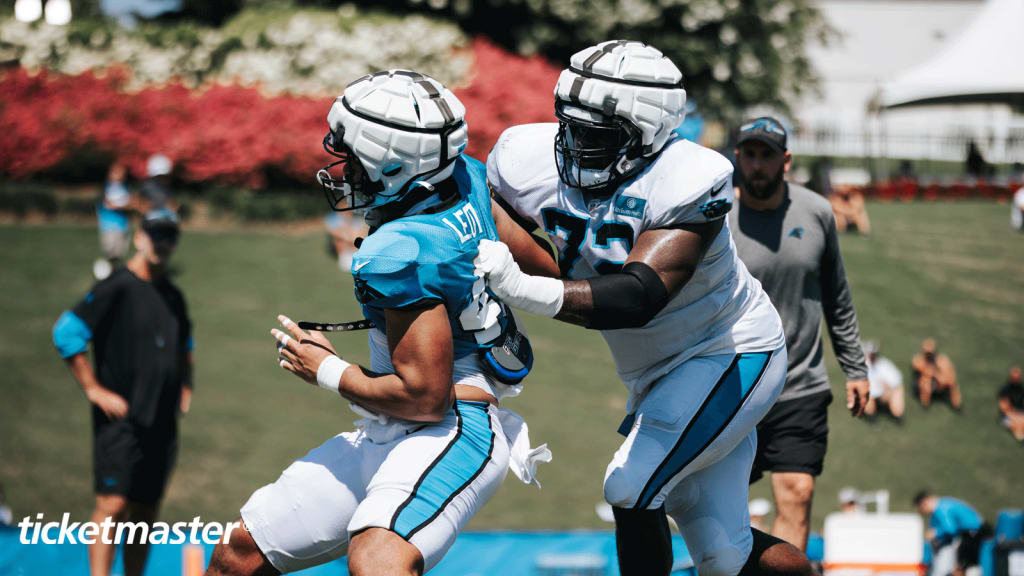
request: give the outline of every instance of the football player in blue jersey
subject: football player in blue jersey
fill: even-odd
[[[371,229],[351,263],[356,295],[370,324],[371,364],[366,368],[346,362],[319,331],[306,332],[285,316],[278,317],[285,330],[273,330],[283,369],[343,397],[363,417],[355,431],[339,434],[294,463],[275,482],[256,491],[241,510],[243,526],[233,531],[229,543],[217,546],[207,574],[271,574],[297,571],[347,555],[352,575],[422,574],[437,564],[474,513],[493,496],[510,466],[523,482],[531,483],[535,460],[551,459],[545,448],[531,451],[522,418],[496,407],[500,398],[517,395],[533,361],[529,345],[510,310],[486,290],[483,279],[475,275],[473,262],[480,239],[497,240],[483,163],[462,154],[468,140],[463,105],[448,89],[427,75],[394,69],[357,79],[330,108],[325,148],[340,159],[317,173],[333,209],[362,211]]]

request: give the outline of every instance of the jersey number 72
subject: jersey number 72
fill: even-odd
[[[590,219],[577,216],[555,208],[543,208],[542,215],[545,231],[550,235],[563,241],[564,245],[559,251],[559,267],[561,277],[567,277],[581,255],[581,250],[587,238],[587,231],[590,225]],[[591,239],[593,250],[610,248],[610,242],[614,240],[624,242],[627,254],[633,247],[633,230],[629,225],[616,221],[603,221],[595,230]],[[624,260],[613,260],[603,259],[594,264],[595,270],[602,275],[615,273],[621,270]]]

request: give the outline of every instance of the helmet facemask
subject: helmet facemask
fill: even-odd
[[[344,142],[341,133],[328,132],[324,137],[323,146],[327,153],[339,159],[327,165],[318,171],[316,176],[332,209],[336,211],[359,211],[368,209],[374,206],[376,198],[384,195],[384,187],[382,182],[375,182],[370,179],[366,171],[359,162],[358,158]],[[340,164],[342,173],[340,177],[333,176],[329,171]]]
[[[614,193],[618,186],[647,167],[674,137],[672,131],[681,124],[685,116],[686,93],[682,86],[682,72],[658,50],[641,42],[622,40],[612,40],[582,50],[571,57],[569,67],[562,71],[555,86],[556,114],[561,124],[555,144],[556,162],[561,180],[566,185],[587,190],[601,195]]]
[[[580,189],[595,191],[612,187],[634,172],[641,165],[639,161],[642,154],[642,136],[639,130],[628,121],[617,116],[607,115],[556,99],[556,116],[560,122],[555,142],[555,158],[560,179],[568,186]]]
[[[328,115],[330,130],[323,141],[324,149],[338,160],[317,171],[317,178],[332,209],[336,211],[360,211],[367,217],[376,212],[378,219],[393,219],[431,200],[433,185],[451,176],[457,159],[466,146],[467,132],[462,103],[438,82],[416,72],[393,70],[365,76],[349,85],[342,97],[336,99]],[[331,170],[340,165],[341,176],[332,175]]]

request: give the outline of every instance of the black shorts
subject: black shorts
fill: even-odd
[[[827,447],[828,427],[827,423],[828,407],[833,398],[831,390],[777,403],[757,426],[757,450],[751,473],[751,484],[761,478],[764,472],[800,472],[817,476],[821,474]]]
[[[129,501],[150,504],[158,502],[162,497],[177,456],[177,434],[175,429],[153,430],[139,427],[126,420],[99,424],[94,429],[94,489],[96,494],[115,494],[125,496]]]

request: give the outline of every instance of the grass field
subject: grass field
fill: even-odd
[[[1008,229],[1006,205],[983,203],[870,205],[875,232],[870,238],[844,236],[842,243],[863,335],[882,341],[884,353],[904,369],[919,340],[932,335],[955,362],[964,387],[965,409],[957,415],[944,403],[925,410],[911,400],[902,426],[882,417],[873,422],[851,420],[839,399],[830,408],[830,448],[814,507],[814,528],[820,530],[824,515],[836,508],[836,492],[843,486],[890,489],[895,510],[908,510],[910,496],[921,487],[967,499],[991,520],[998,508],[1024,505],[1024,448],[997,424],[995,394],[1010,364],[1024,361],[1024,236]],[[181,272],[176,278],[189,300],[197,345],[196,396],[192,412],[183,421],[179,465],[167,495],[164,518],[230,521],[252,490],[274,479],[286,465],[333,434],[348,428],[354,418],[344,403],[285,374],[275,363],[275,348],[269,333],[278,312],[299,319],[351,320],[359,317],[348,278],[328,260],[321,231],[287,232],[266,229],[186,233],[176,259]],[[87,402],[51,345],[50,329],[57,316],[89,290],[91,261],[97,254],[95,230],[86,226],[0,226],[0,314],[7,326],[0,334],[0,479],[16,517],[43,512],[50,516],[66,511],[83,520],[91,509],[91,441]],[[620,441],[615,432],[626,402],[604,343],[597,333],[534,317],[527,320],[538,360],[523,396],[505,403],[528,419],[534,441],[549,443],[555,460],[541,468],[542,491],[526,487],[509,477],[498,495],[472,523],[474,529],[550,529],[606,527],[594,514],[606,463]],[[332,339],[348,359],[368,360],[363,335],[339,335]],[[827,358],[835,390],[841,390],[841,376],[833,357]],[[754,495],[768,495],[766,480],[751,489]]]

